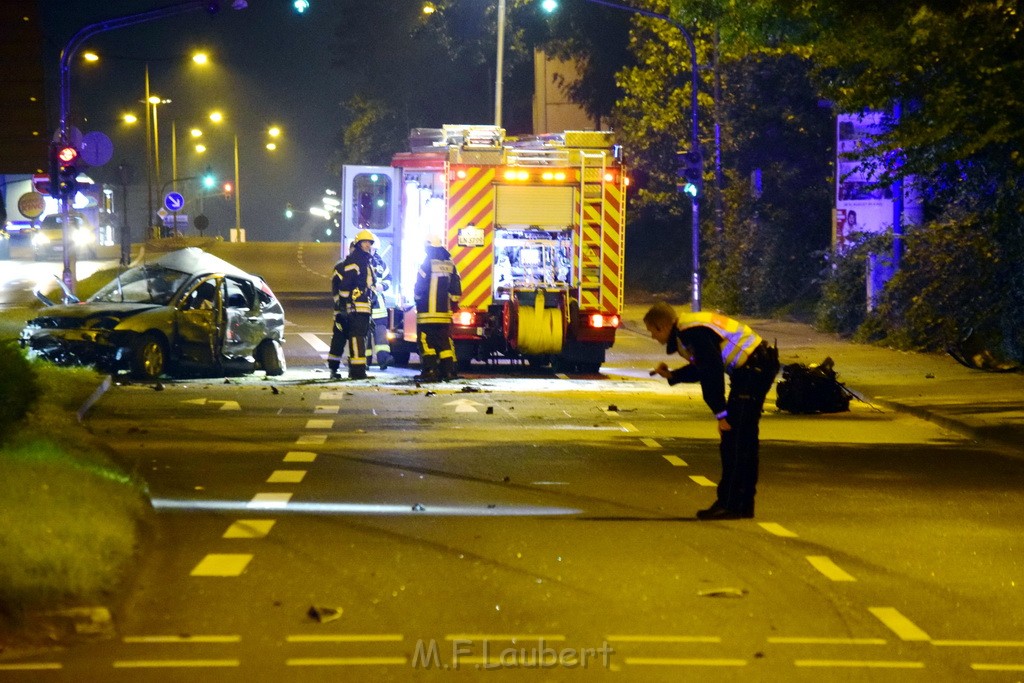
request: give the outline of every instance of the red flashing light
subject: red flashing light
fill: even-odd
[[[73,147],[68,146],[60,149],[58,152],[57,156],[60,161],[66,164],[73,162],[77,159],[79,152]]]
[[[465,327],[471,327],[475,325],[475,311],[461,310],[456,312],[453,318],[453,322],[456,326]]]
[[[602,328],[606,327],[615,328],[619,327],[620,320],[618,315],[606,315],[598,313],[594,313],[589,316],[588,319],[589,326],[593,328]]]

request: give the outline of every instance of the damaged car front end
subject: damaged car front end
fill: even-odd
[[[108,372],[128,371],[135,378],[153,380],[165,374],[176,375],[265,371],[269,375],[279,375],[286,369],[283,352],[284,310],[266,283],[261,279],[201,250],[192,248],[175,251],[154,261],[125,270],[85,302],[48,306],[22,330],[21,341],[31,354],[61,365],[89,365]]]

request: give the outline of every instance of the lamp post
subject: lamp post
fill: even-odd
[[[233,189],[235,209],[235,232],[237,239],[242,240],[240,209],[240,173],[239,150],[239,138],[236,130],[233,135],[234,184]],[[266,130],[270,140],[265,146],[270,152],[277,149],[277,141],[282,134],[281,128],[275,125]],[[221,111],[213,111],[209,116],[210,121],[216,124],[221,124],[225,118]]]
[[[692,37],[687,29],[667,15],[640,8],[624,5],[608,0],[586,0],[590,2],[612,8],[658,19],[669,23],[681,33],[687,45],[690,54],[691,68],[691,151],[699,152],[698,103],[698,69],[696,51]],[[691,194],[691,206],[692,226],[691,235],[692,257],[692,290],[691,311],[701,311],[701,295],[699,251],[700,243],[699,216],[699,197]]]
[[[498,0],[497,19],[497,42],[496,65],[495,94],[495,126],[501,127],[502,122],[503,77],[503,66],[504,40],[506,12],[506,0]]]

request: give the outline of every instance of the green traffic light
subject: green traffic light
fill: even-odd
[[[309,0],[294,0],[293,6],[297,13],[302,14],[311,6]]]
[[[216,178],[212,175],[208,174],[203,176],[202,180],[204,188],[208,189],[212,189],[216,184]]]
[[[544,0],[541,4],[542,9],[549,14],[555,12],[558,8],[558,4],[557,0]]]

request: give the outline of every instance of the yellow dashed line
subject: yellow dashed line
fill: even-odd
[[[336,405],[319,405],[315,407],[314,414],[336,414],[339,412],[340,406]]]
[[[680,467],[678,466],[684,467],[689,465],[679,457],[674,455],[663,455],[664,459],[674,466]]]
[[[307,472],[306,470],[274,470],[265,483],[301,483]]]
[[[564,641],[566,636],[558,634],[516,634],[447,634],[444,639],[448,641],[461,640],[483,641],[486,640],[506,640],[510,641],[527,640]]]
[[[403,665],[407,664],[407,657],[342,657],[320,658],[294,658],[286,660],[286,666],[384,666]]]
[[[190,572],[190,576],[230,577],[239,576],[244,570],[252,558],[253,554],[208,554]]]
[[[322,445],[326,443],[327,438],[327,434],[309,434],[299,436],[296,440],[296,445]]]
[[[764,522],[766,523],[758,523],[762,528],[772,534],[780,537],[789,538],[795,538],[799,536],[797,534],[787,529],[780,524],[776,523]]]
[[[1000,664],[978,663],[972,663],[971,666],[972,670],[981,671],[1024,671],[1024,664]]]
[[[798,667],[843,668],[889,668],[912,669],[924,669],[924,663],[912,661],[855,660],[795,660],[794,665]]]
[[[932,640],[932,644],[936,646],[978,647],[995,647],[1024,648],[1024,641],[1008,641],[986,640]]]
[[[113,662],[113,668],[198,668],[221,667],[240,667],[240,660],[236,659],[208,660],[196,659],[198,660],[121,660]]]
[[[625,657],[625,664],[630,665],[669,666],[694,666],[717,667],[741,667],[747,665],[747,661],[740,659],[710,658],[658,658],[636,657]]]
[[[626,423],[622,422],[624,423],[619,423],[622,431],[629,432],[634,432],[638,431],[636,427],[630,423]]]
[[[0,664],[0,671],[29,671],[52,670],[58,670],[62,669],[62,664],[54,662],[42,662],[38,663],[3,664]]]
[[[335,421],[330,419],[308,419],[305,428],[308,429],[332,429]]]
[[[328,634],[324,635],[304,634],[286,636],[286,641],[296,643],[337,642],[400,642],[404,640],[403,634]]]
[[[283,460],[285,462],[314,462],[317,457],[317,453],[305,451],[289,451],[285,456]]]
[[[152,635],[150,636],[126,636],[121,640],[127,644],[151,644],[174,643],[236,643],[241,642],[241,636],[237,635],[193,635],[189,636],[173,635]]]
[[[930,640],[929,636],[906,617],[893,607],[872,607],[868,610],[886,626],[900,637],[903,641],[926,641]]]
[[[657,440],[650,438],[641,438],[641,442],[645,445],[650,448],[661,448],[661,444]]]
[[[817,637],[768,637],[766,642],[776,644],[808,644],[831,645],[885,645],[887,640],[878,638],[839,638]]]
[[[604,638],[610,642],[627,642],[650,643],[721,643],[721,637],[709,636],[660,635],[609,635]]]
[[[689,478],[697,484],[703,487],[714,487],[718,485],[704,476],[692,475]]]
[[[266,537],[275,523],[275,520],[237,520],[230,525],[221,538],[240,538],[253,539]]]
[[[826,556],[807,556],[806,558],[812,566],[832,581],[843,582],[852,582],[857,580],[851,575],[834,563],[831,559]]]
[[[257,493],[249,503],[245,506],[250,509],[282,509],[286,507],[293,494],[291,493],[272,493],[265,492],[261,493]]]

